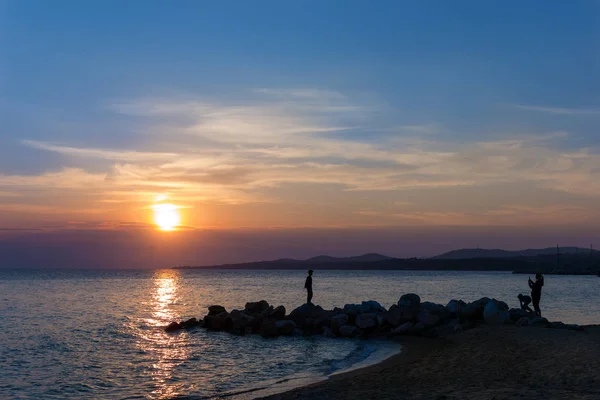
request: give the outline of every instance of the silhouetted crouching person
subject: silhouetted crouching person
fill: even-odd
[[[531,292],[531,296],[534,308],[537,315],[541,317],[541,313],[540,304],[542,287],[544,286],[544,278],[542,274],[538,273],[536,276],[536,281],[534,282],[529,278],[528,282],[529,286],[532,290]]]
[[[532,300],[530,296],[520,294],[519,293],[518,298],[520,302],[520,307],[521,309],[529,312],[533,312],[533,310],[528,306],[530,305]]]
[[[308,275],[305,282],[305,286],[304,286],[307,291],[307,303],[310,304],[313,296],[312,283],[312,278],[313,270],[308,270]]]

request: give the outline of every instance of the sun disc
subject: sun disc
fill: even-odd
[[[168,231],[173,230],[180,224],[180,214],[178,209],[179,208],[172,204],[160,204],[152,206],[154,213],[154,221],[157,226],[162,230]]]

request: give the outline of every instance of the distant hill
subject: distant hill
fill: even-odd
[[[537,249],[530,249],[511,251],[496,249],[465,249],[455,250],[433,257],[433,259],[462,259],[485,258],[504,258],[527,257],[534,257],[548,255],[556,255],[557,251],[557,247],[549,247],[551,248]],[[590,249],[575,247],[559,247],[560,254],[590,254]],[[594,254],[598,254],[598,251],[594,250]]]
[[[310,258],[303,261],[309,263],[334,263],[357,262],[374,262],[393,259],[387,256],[375,253],[369,253],[364,255],[349,257],[334,257],[323,255]]]

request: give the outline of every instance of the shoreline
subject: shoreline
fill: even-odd
[[[314,372],[296,373],[257,387],[251,387],[237,391],[223,394],[219,398],[235,400],[254,400],[276,395],[322,383],[326,383],[331,379],[338,376],[342,376],[374,367],[402,354],[405,350],[405,347],[396,341],[386,341],[382,340],[377,343],[378,347],[371,353],[367,357],[345,367],[335,370],[330,373],[321,374]],[[371,345],[373,340],[367,340]]]
[[[591,400],[600,398],[600,378],[596,377],[600,366],[600,325],[586,325],[583,332],[526,327],[506,326],[501,328],[482,325],[474,329],[443,339],[437,338],[401,337],[396,340],[402,347],[402,352],[376,364],[331,376],[326,380],[284,392],[259,398],[267,400],[326,399],[350,399],[363,400],[367,398],[392,399],[510,399],[514,398],[549,399],[560,399],[567,398]]]

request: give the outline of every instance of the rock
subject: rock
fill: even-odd
[[[217,315],[207,315],[204,319],[206,329],[219,330],[226,330],[231,329],[231,320],[229,317],[229,313],[223,312]]]
[[[376,301],[370,300],[368,301],[363,301],[361,305],[362,313],[378,313],[385,312],[386,310],[381,304]]]
[[[255,317],[248,315],[244,312],[238,310],[234,310],[229,314],[229,318],[231,321],[232,329],[241,332],[239,333],[245,332],[246,327],[252,327],[253,322]]]
[[[421,310],[418,314],[417,318],[418,322],[422,322],[425,326],[426,328],[430,328],[434,327],[440,323],[441,319],[438,315],[431,314],[429,311],[425,310]]]
[[[408,321],[416,319],[417,316],[420,310],[420,297],[415,294],[405,294],[399,299],[397,306],[399,308],[393,310],[395,322],[399,322],[398,325]],[[388,321],[390,318],[391,313],[388,313]],[[393,306],[390,309],[391,312]]]
[[[540,317],[536,317],[532,319],[531,319],[529,325],[535,327],[550,327],[550,323],[549,322],[546,318]]]
[[[413,321],[418,314],[419,310],[408,307],[401,307],[397,305],[392,305],[388,311],[384,316],[387,321],[392,327],[396,327],[401,325],[409,321]]]
[[[280,335],[289,336],[294,335],[296,329],[296,325],[294,321],[288,320],[280,320],[275,323],[277,330]]]
[[[347,324],[349,319],[349,317],[345,314],[340,314],[333,317],[332,317],[331,321],[331,325],[330,325],[332,330],[335,334],[339,334],[339,330],[342,326]]]
[[[420,309],[421,311],[425,311],[433,315],[437,316],[441,319],[445,319],[450,317],[450,312],[443,305],[430,302],[423,302],[425,303],[421,303]]]
[[[362,313],[363,307],[362,309],[362,305],[356,304],[345,304],[342,311],[352,319],[355,318],[358,314]]]
[[[413,326],[414,326],[412,322],[406,322],[393,330],[392,333],[392,334],[399,335],[407,334],[412,330]]]
[[[227,311],[226,310],[223,306],[218,305],[208,306],[209,314],[207,315],[217,315]]]
[[[306,303],[292,311],[289,316],[289,319],[293,320],[298,326],[303,327],[307,324],[316,324],[316,319],[323,315],[324,311],[322,307],[308,303]],[[308,321],[309,319],[314,321]]]
[[[198,322],[196,318],[192,318],[190,319],[180,323],[180,326],[185,329],[189,329],[197,326],[198,324]]]
[[[340,333],[340,336],[348,338],[350,337],[354,337],[358,334],[358,330],[356,327],[348,325],[344,325],[339,329]]]
[[[493,325],[501,325],[510,322],[510,315],[508,311],[508,307],[505,303],[498,301],[494,299],[490,299],[484,308],[483,316],[486,323]]]
[[[272,311],[268,314],[268,318],[272,318],[277,320],[281,320],[285,318],[286,312],[286,310],[284,306],[278,306]]]
[[[457,314],[461,319],[469,321],[475,321],[483,319],[483,313],[486,306],[490,299],[485,297],[473,302],[468,304],[460,308]]]
[[[377,327],[377,318],[376,314],[370,313],[366,314],[359,314],[356,318],[356,326],[361,329],[365,330],[367,329],[371,329]]]
[[[509,310],[509,312],[510,318],[512,322],[516,322],[522,318],[528,318],[530,319],[535,318],[535,314],[519,308],[513,308]]]
[[[466,304],[464,301],[460,300],[451,300],[446,306],[447,311],[452,314],[457,314]]]
[[[259,314],[260,314],[264,312],[269,309],[269,304],[265,300],[261,300],[258,302],[250,302],[246,303],[245,308],[245,312],[250,315]]]
[[[421,302],[420,297],[418,295],[411,293],[401,296],[401,297],[398,302],[398,306],[401,307],[413,307],[411,308],[420,307]]]
[[[568,330],[582,331],[585,329],[581,326],[576,324],[568,324],[566,325]]]
[[[293,334],[293,336],[303,336],[304,334],[304,333],[301,329],[297,328],[295,328]]]
[[[179,323],[177,322],[172,322],[165,328],[165,332],[173,332],[181,329],[181,327]]]
[[[259,332],[261,336],[265,338],[277,337],[279,332],[276,323],[276,321],[271,319],[264,319],[261,324]]]
[[[521,317],[516,323],[517,326],[529,326],[531,321],[530,319],[526,317]]]

